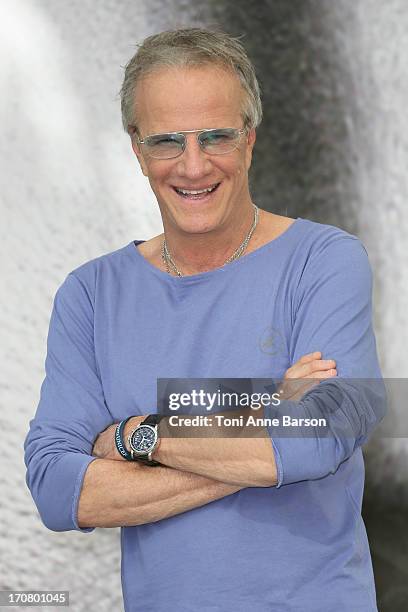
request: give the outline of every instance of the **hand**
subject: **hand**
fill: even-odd
[[[336,364],[335,360],[321,360],[321,352],[315,352],[303,356],[292,366],[285,372],[284,378],[279,387],[280,395],[281,399],[297,401],[309,390],[317,385],[322,380],[337,376]]]
[[[117,450],[114,437],[117,425],[117,423],[109,426],[97,436],[93,446],[92,455],[100,458],[127,461]],[[122,437],[127,449],[128,447],[127,442],[127,438],[131,431],[144,420],[147,416],[134,416],[126,423]]]

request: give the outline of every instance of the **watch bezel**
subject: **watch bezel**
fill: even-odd
[[[128,440],[131,451],[138,457],[148,457],[153,452],[157,445],[158,440],[158,436],[157,425],[152,426],[152,425],[142,423],[129,435]],[[147,428],[152,431],[154,436],[154,440],[152,444],[148,450],[141,451],[137,449],[133,443],[134,436],[143,428]]]

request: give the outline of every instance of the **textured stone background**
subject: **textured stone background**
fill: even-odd
[[[74,612],[121,610],[119,530],[97,530],[91,534],[48,532],[40,523],[24,481],[25,475],[21,447],[37,403],[45,354],[45,341],[53,295],[67,273],[83,261],[120,247],[134,238],[146,238],[161,231],[160,219],[147,183],[134,162],[126,136],[121,132],[118,93],[122,76],[121,67],[133,53],[134,44],[149,34],[172,26],[217,24],[233,34],[244,34],[244,42],[257,66],[264,94],[265,120],[260,129],[251,181],[255,201],[267,209],[335,224],[359,235],[367,245],[375,273],[375,310],[378,344],[385,377],[407,377],[408,254],[403,240],[407,233],[408,85],[406,80],[408,9],[405,0],[309,0],[249,2],[244,0],[198,3],[177,0],[101,1],[3,0],[0,5],[0,114],[5,137],[0,141],[1,255],[3,284],[0,430],[2,454],[0,473],[0,588],[69,589]],[[408,567],[407,558],[408,440],[397,439],[369,444],[367,451],[367,489],[365,515],[373,553],[382,612],[406,611]],[[397,427],[407,426],[404,401],[392,404]]]

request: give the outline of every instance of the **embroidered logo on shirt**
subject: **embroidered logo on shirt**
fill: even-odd
[[[285,354],[285,343],[281,332],[272,326],[267,326],[263,331],[259,339],[259,346],[261,351],[267,354],[272,355],[281,355]]]

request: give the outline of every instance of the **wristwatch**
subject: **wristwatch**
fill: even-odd
[[[157,466],[162,464],[152,459],[152,454],[159,444],[158,425],[164,415],[154,414],[149,416],[132,431],[128,437],[128,441],[132,460],[138,461],[150,466]]]

